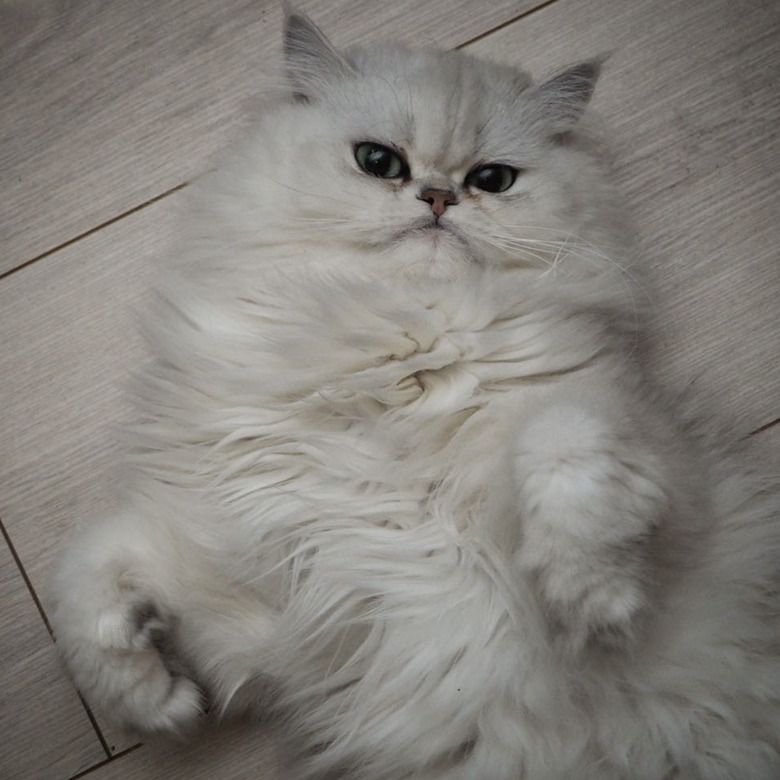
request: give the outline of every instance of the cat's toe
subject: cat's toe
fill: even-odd
[[[155,605],[151,602],[144,602],[133,605],[130,609],[128,625],[133,646],[140,650],[152,647],[157,648],[160,652],[166,646],[169,634],[167,623],[160,615]]]
[[[195,729],[204,718],[206,699],[200,687],[192,680],[186,677],[169,676],[164,682],[165,688],[158,686],[147,690],[148,700],[139,707],[140,718],[136,720],[134,726],[142,731],[170,733],[181,737]]]
[[[120,727],[143,733],[166,732],[178,735],[186,733],[199,723],[205,710],[206,699],[200,688],[189,676],[176,651],[170,617],[164,616],[151,601],[136,599],[121,601],[102,611],[94,622],[95,644],[89,642],[83,633],[73,642],[69,652],[71,663],[77,682],[94,703]]]
[[[627,577],[612,577],[597,583],[591,582],[588,588],[577,594],[567,592],[567,598],[561,598],[560,590],[545,582],[542,587],[543,598],[552,636],[555,642],[569,651],[578,652],[589,646],[595,646],[614,650],[626,648],[635,636],[638,615],[644,604],[642,589],[638,583]]]

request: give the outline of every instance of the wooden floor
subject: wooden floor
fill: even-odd
[[[252,104],[253,86],[266,60],[279,56],[281,12],[276,0],[78,0],[0,0],[0,479],[0,776],[6,780],[115,780],[205,780],[216,777],[283,780],[272,737],[244,725],[210,731],[194,745],[142,745],[112,730],[87,708],[59,665],[47,622],[47,581],[56,555],[77,524],[111,506],[115,447],[112,428],[129,416],[120,391],[123,372],[143,359],[133,308],[142,298],[150,272],[167,250],[184,185],[209,165],[210,155],[235,135]],[[580,58],[613,51],[594,102],[615,129],[619,176],[655,286],[658,337],[654,371],[672,389],[696,383],[777,468],[780,459],[780,361],[778,355],[780,297],[780,3],[775,0],[416,0],[299,0],[339,45],[398,37],[412,43],[456,47],[526,67],[537,76]]]

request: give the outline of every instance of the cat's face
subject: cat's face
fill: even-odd
[[[253,160],[249,169],[232,171],[247,181],[265,237],[282,246],[285,242],[362,252],[365,263],[393,274],[451,276],[462,263],[513,264],[547,267],[572,232],[586,232],[593,190],[599,186],[597,165],[571,138],[594,85],[598,67],[590,63],[579,66],[536,88],[520,71],[475,60],[458,53],[414,52],[388,46],[341,56],[308,21],[295,15],[287,21],[287,62],[294,95],[271,107],[259,123],[245,158]]]

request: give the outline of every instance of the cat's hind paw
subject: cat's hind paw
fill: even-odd
[[[187,676],[172,647],[170,621],[162,616],[150,602],[117,603],[99,613],[93,624],[92,642],[83,632],[79,637],[66,628],[62,640],[63,652],[78,686],[94,704],[119,726],[142,733],[161,732],[182,735],[192,730],[203,718],[206,700],[199,686]]]

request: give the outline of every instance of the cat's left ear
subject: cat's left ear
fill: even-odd
[[[600,58],[576,64],[567,68],[535,88],[536,97],[542,102],[545,119],[553,133],[562,133],[573,129],[580,119],[591,98],[605,58]]]
[[[347,61],[332,45],[316,25],[304,14],[286,5],[286,16],[284,38],[284,47],[286,67],[297,97],[307,100],[315,100],[328,85],[338,81],[353,73],[353,69]]]

